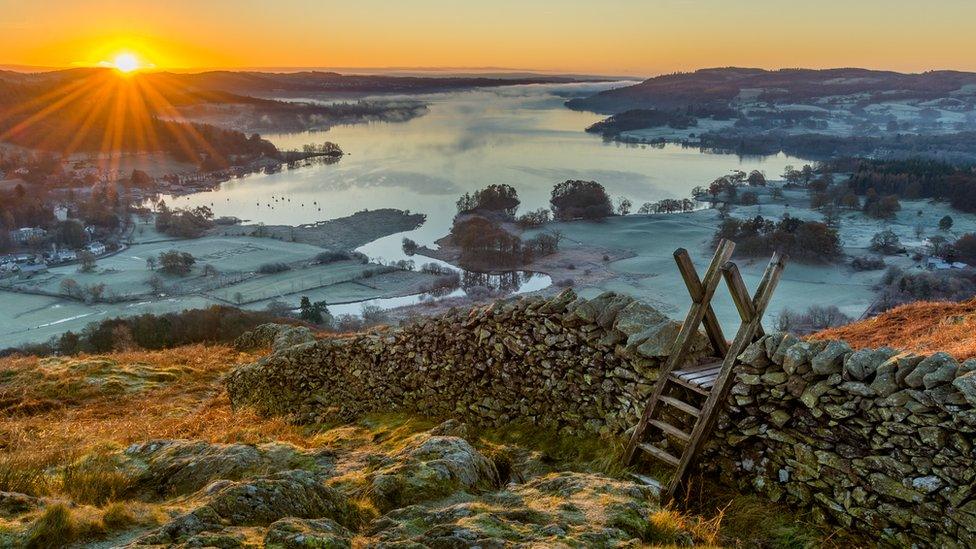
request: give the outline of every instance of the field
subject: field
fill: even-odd
[[[115,317],[145,314],[160,314],[210,306],[217,303],[207,297],[190,296],[116,304],[99,303],[90,305],[65,299],[0,291],[0,301],[5,305],[0,312],[0,349],[30,342],[41,342],[67,331],[81,331],[88,323]]]
[[[433,276],[417,272],[397,272],[370,276],[369,272],[382,267],[354,260],[344,260],[320,265],[311,263],[322,248],[308,244],[245,236],[210,236],[192,240],[145,241],[131,246],[114,255],[99,259],[94,272],[80,273],[76,264],[56,268],[27,280],[7,279],[2,282],[17,291],[0,291],[3,308],[0,312],[0,348],[44,340],[69,330],[78,331],[91,322],[119,316],[171,312],[223,303],[262,310],[271,300],[282,300],[297,308],[303,295],[330,303],[341,303],[419,293],[434,280]],[[145,259],[170,250],[186,251],[197,259],[192,271],[186,278],[150,270]],[[106,285],[102,301],[87,305],[82,300],[62,298],[61,284],[66,279],[74,280],[83,288],[100,284]],[[265,263],[285,263],[293,266],[291,270],[270,274],[256,274],[256,270]],[[156,295],[148,282],[152,276],[160,276],[165,287],[162,295]],[[210,265],[218,271],[218,276],[203,276],[203,265]]]
[[[691,302],[676,269],[672,254],[677,247],[687,248],[699,272],[703,273],[711,256],[711,239],[719,221],[715,209],[680,214],[631,215],[611,218],[601,223],[585,222],[555,223],[544,230],[560,230],[565,236],[561,248],[594,247],[609,251],[632,252],[634,257],[610,262],[605,266],[615,275],[580,289],[580,293],[588,298],[609,290],[630,294],[658,308],[675,318],[682,318]],[[801,311],[812,305],[836,305],[847,315],[856,318],[862,315],[875,299],[874,286],[878,283],[884,271],[856,272],[843,261],[832,264],[811,264],[789,262],[767,313],[766,324],[770,326],[777,313],[785,309]],[[872,219],[859,212],[846,212],[841,219],[840,233],[845,253],[854,256],[867,255],[871,237],[881,230],[892,229],[909,249],[922,247],[927,236],[942,234],[951,239],[967,232],[976,231],[976,221],[972,217],[952,210],[945,205],[923,201],[902,201],[902,210],[890,222]],[[808,209],[804,193],[787,191],[783,200],[752,206],[735,206],[730,215],[747,219],[759,215],[778,220],[785,214],[804,219],[822,220],[821,213]],[[716,313],[728,332],[738,325],[738,315],[726,291],[721,287],[714,301]],[[766,259],[735,259],[748,286],[754,290],[765,266]],[[885,257],[886,263],[908,269],[922,269],[906,255]],[[949,234],[938,232],[938,220],[945,215],[951,215],[956,222]],[[916,237],[915,228],[919,224],[924,230],[923,239]]]

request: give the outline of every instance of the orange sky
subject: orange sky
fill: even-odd
[[[856,66],[911,71],[945,68],[976,71],[976,1],[831,0],[811,1],[773,0],[493,0],[479,3],[472,0],[273,0],[87,0],[0,0],[0,64],[51,66],[95,65],[126,49],[160,68],[269,67],[494,67],[643,75],[713,66],[800,67]]]

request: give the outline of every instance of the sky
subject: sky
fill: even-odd
[[[489,0],[273,0],[0,0],[0,65],[60,67],[95,65],[123,52],[135,53],[143,63],[166,69],[326,67],[397,67],[504,68],[599,74],[651,75],[713,66],[786,67],[865,67],[913,72],[936,69],[976,70],[976,2],[969,0],[816,0]]]

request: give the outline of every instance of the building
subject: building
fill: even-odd
[[[964,269],[968,267],[968,264],[961,262],[948,262],[941,258],[935,257],[927,257],[923,263],[926,268],[930,270]]]
[[[44,229],[36,227],[24,227],[9,232],[11,240],[18,244],[22,245],[26,244],[33,239],[42,238],[47,234]]]
[[[106,252],[106,246],[100,242],[96,241],[86,245],[85,249],[91,253],[96,256],[100,256]]]
[[[60,222],[66,221],[68,219],[69,211],[67,207],[63,205],[58,205],[53,208],[53,213],[56,219]]]
[[[18,272],[21,278],[29,278],[37,274],[47,272],[48,268],[47,264],[43,263],[30,264],[26,265],[21,265]]]

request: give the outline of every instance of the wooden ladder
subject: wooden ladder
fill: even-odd
[[[661,494],[663,501],[673,500],[682,487],[690,467],[710,433],[732,386],[731,380],[737,358],[751,342],[762,335],[761,319],[784,269],[784,259],[777,253],[773,254],[754,296],[750,297],[736,265],[729,260],[735,247],[733,242],[722,239],[702,279],[699,278],[686,250],[678,248],[673,255],[692,300],[692,305],[671,349],[671,353],[661,370],[655,388],[626,448],[624,460],[626,465],[632,463],[638,449],[675,468],[672,478]],[[719,283],[719,277],[724,277],[741,320],[741,324],[731,344],[727,342],[710,303]],[[682,366],[701,324],[716,355],[698,364]],[[646,441],[649,427],[654,427],[670,441],[674,440],[685,447],[679,457]],[[693,426],[689,431],[659,416],[663,408],[688,417]],[[674,392],[681,392],[706,398],[700,408]]]

